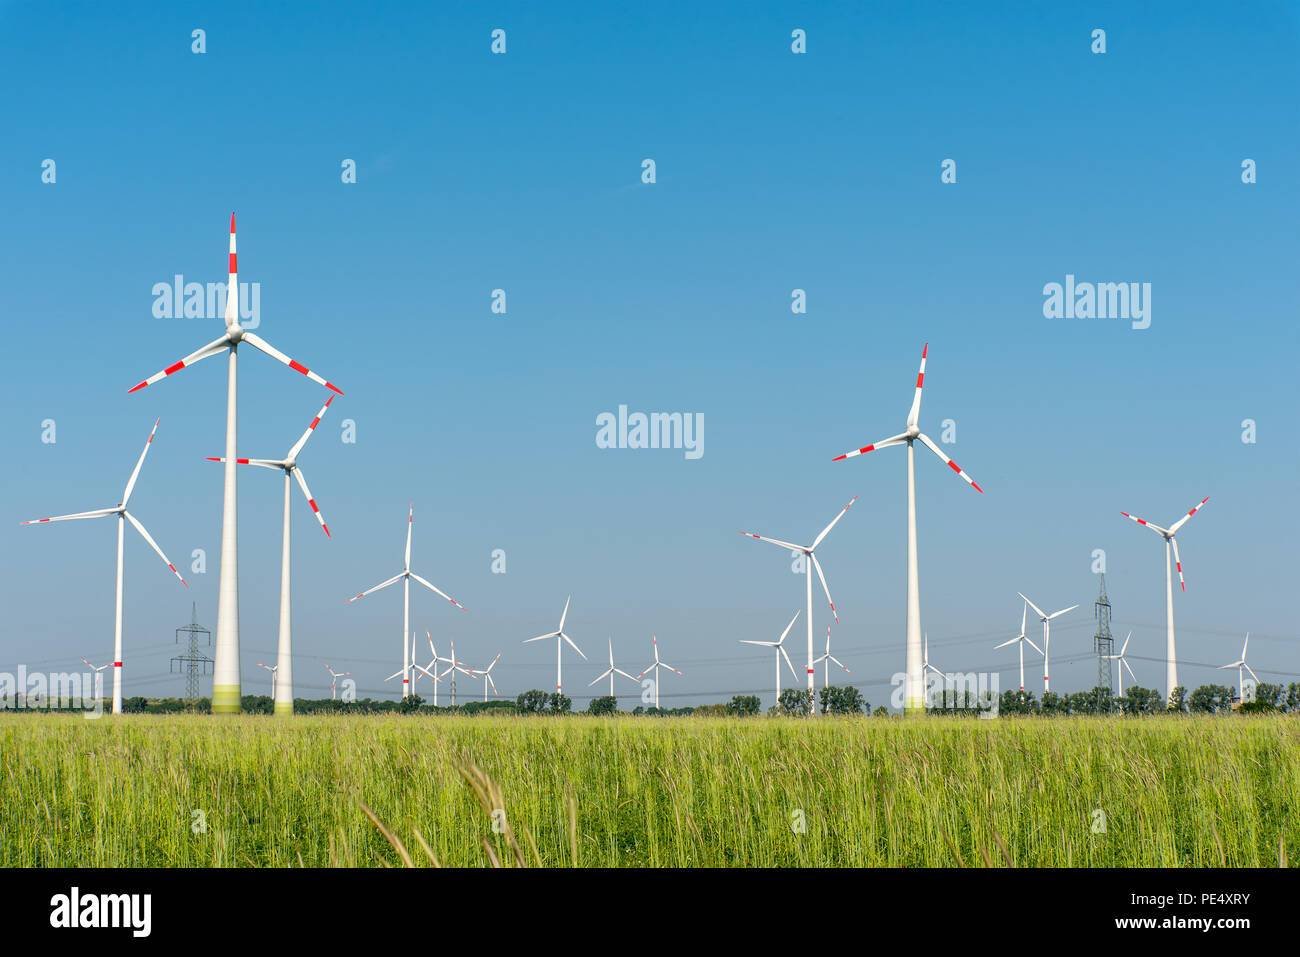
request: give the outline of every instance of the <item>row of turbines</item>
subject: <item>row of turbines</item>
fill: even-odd
[[[127,390],[135,393],[201,360],[225,352],[228,361],[225,455],[208,459],[224,466],[221,550],[212,706],[214,714],[240,711],[237,466],[247,464],[283,473],[282,571],[277,660],[274,666],[260,665],[272,673],[276,713],[289,715],[293,709],[290,535],[291,479],[296,482],[327,537],[331,534],[296,459],[341,389],[238,324],[238,297],[228,292],[224,314],[225,334]],[[237,438],[237,375],[239,346],[245,343],[333,392],[297,442],[282,459],[239,458]],[[907,583],[905,712],[923,712],[925,676],[932,670],[921,626],[917,546],[914,444],[918,441],[981,495],[984,490],[918,428],[929,344],[924,347],[905,431],[835,457],[836,462],[892,446],[907,446]],[[32,524],[111,516],[117,519],[117,565],[113,671],[113,713],[122,713],[122,632],[123,544],[127,522],[141,535],[183,585],[187,583],[127,505],[158,426],[157,421],[116,506],[21,523]],[[409,511],[403,571],[347,600],[354,601],[401,581],[404,589],[402,642],[403,656],[402,679],[402,697],[412,694],[412,670],[434,679],[436,696],[438,664],[490,683],[489,668],[477,672],[452,658],[435,657],[428,667],[412,666],[414,637],[410,640],[410,585],[413,580],[464,611],[464,606],[410,569],[413,503]],[[741,533],[799,554],[804,558],[807,648],[807,689],[813,692],[816,663],[847,668],[829,654],[829,627],[825,654],[814,657],[812,573],[815,569],[835,621],[839,620],[816,549],[855,502],[856,495],[807,546],[747,532]],[[1161,535],[1166,545],[1167,695],[1177,684],[1170,552],[1185,590],[1175,534],[1208,501],[1208,497],[1167,529],[1126,513],[1121,514]],[[557,630],[525,641],[557,641],[557,693],[562,689],[562,649],[565,642],[585,656],[564,630],[568,601]],[[238,290],[235,215],[230,220],[228,290]],[[781,657],[794,672],[783,644],[795,622],[793,618],[778,642],[746,641],[775,649],[779,695]],[[1047,655],[1051,620],[1071,609],[1046,615],[1026,599],[1044,624],[1044,681],[1048,689]],[[658,705],[658,676],[661,664],[655,640],[655,662],[642,675],[654,670]],[[610,669],[600,679],[628,674],[613,667],[611,639]]]

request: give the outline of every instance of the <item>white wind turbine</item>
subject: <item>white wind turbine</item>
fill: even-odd
[[[822,568],[815,555],[815,550],[852,505],[858,496],[854,497],[821,532],[810,546],[803,546],[746,532],[740,534],[777,545],[790,551],[802,553],[805,565],[807,626],[807,686],[810,693],[815,691],[815,671],[813,639],[812,590],[811,575],[814,568],[817,573],[837,624],[838,616],[826,582]],[[816,713],[815,696],[811,712]]]
[[[1022,624],[1019,635],[994,647],[997,650],[1012,644],[1017,644],[1019,653],[1020,679],[1020,691],[1024,692],[1025,688],[1024,679],[1024,644],[1028,643],[1036,652],[1043,653],[1026,635],[1027,613],[1027,602],[1022,607]]]
[[[341,395],[341,391],[323,378],[240,326],[238,316],[239,292],[236,263],[235,217],[232,212],[229,242],[229,272],[224,318],[226,331],[221,337],[134,386],[128,392],[138,391],[205,358],[228,350],[226,433],[218,616],[214,655],[214,679],[212,709],[213,713],[238,713],[241,707],[241,682],[239,658],[238,546],[237,535],[237,348],[245,342],[294,370]]]
[[[1172,578],[1170,559],[1171,547],[1177,568],[1180,584],[1185,593],[1185,587],[1175,534],[1188,520],[1208,502],[1208,496],[1168,529],[1154,525],[1126,512],[1120,512],[1139,524],[1149,528],[1161,535],[1165,543],[1166,575],[1167,635],[1166,673],[1166,703],[1172,698],[1173,689],[1178,686],[1173,605]]]
[[[437,653],[431,637],[431,633],[426,628],[426,636],[432,657],[429,664],[425,666],[413,665],[420,672],[414,679],[417,684],[421,677],[426,676],[430,677],[433,682],[433,706],[438,706],[438,685],[443,676],[436,673],[439,662],[454,664],[452,659],[442,657]],[[411,657],[414,662],[415,637],[413,633]]]
[[[276,695],[278,672],[278,664],[275,666],[269,666],[260,662],[256,662],[256,665],[266,670],[270,673],[271,681],[271,696],[274,701]],[[278,701],[277,703],[277,711],[278,709]]]
[[[95,694],[97,698],[102,697],[102,683],[101,674],[109,665],[95,666],[83,656],[81,659],[87,666],[91,668],[94,675]],[[85,695],[83,691],[83,700]]]
[[[406,644],[406,635],[409,630],[410,607],[409,602],[411,580],[418,582],[463,610],[464,606],[421,577],[410,570],[411,540],[411,531],[413,523],[413,502],[408,513],[408,532],[405,549],[404,568],[401,573],[347,600],[346,604],[382,589],[398,581],[403,581],[404,587],[403,649],[404,659],[403,669],[400,673],[403,678],[402,699],[410,694],[411,649]]]
[[[1109,659],[1118,661],[1118,683],[1119,697],[1123,697],[1124,693],[1123,684],[1123,669],[1128,669],[1130,675],[1133,679],[1135,684],[1137,680],[1136,677],[1128,663],[1125,656],[1128,644],[1131,637],[1131,630],[1127,635],[1119,654],[1104,656]]]
[[[1241,658],[1236,661],[1220,667],[1218,670],[1224,670],[1236,667],[1239,674],[1239,687],[1238,702],[1244,701],[1244,686],[1243,669],[1251,674],[1257,683],[1259,680],[1257,676],[1246,662],[1246,653],[1248,644],[1249,634],[1247,631],[1243,646]]]
[[[297,457],[321,420],[333,399],[332,394],[299,439],[282,460],[260,459],[237,459],[235,463],[282,470],[284,479],[283,498],[282,562],[277,667],[277,678],[275,682],[274,709],[277,715],[292,716],[293,709],[291,611],[290,532],[290,476],[296,479],[308,503],[326,535],[330,535],[324,519],[310,491],[297,461]],[[223,462],[223,458],[208,457],[208,461]]]
[[[525,640],[521,643],[527,643],[554,638],[557,643],[557,693],[562,693],[562,643],[566,641],[586,660],[586,656],[563,630],[571,597],[570,595],[566,601],[559,625],[556,631]]]
[[[613,658],[612,645],[612,636],[609,640],[609,660],[610,666],[608,670],[589,683],[589,687],[607,677],[609,678],[610,692],[610,697],[614,697],[614,675],[617,674],[625,677],[635,682],[638,679],[615,667]]]
[[[1047,615],[1026,597],[1022,593],[1018,593],[1024,600],[1038,615],[1043,625],[1044,633],[1044,643],[1042,651],[1044,658],[1044,694],[1050,690],[1049,670],[1050,636],[1050,621],[1078,607],[1077,604]]]
[[[131,474],[122,496],[121,503],[114,507],[33,520],[19,523],[25,525],[71,520],[115,516],[117,521],[116,580],[113,701],[113,714],[122,714],[123,620],[123,563],[125,522],[129,522],[148,543],[180,581],[188,587],[186,582],[139,521],[127,511],[127,505],[160,420],[156,420],[145,446]]]
[[[827,635],[826,648],[825,652],[814,661],[814,665],[817,663],[824,663],[824,687],[829,687],[829,664],[833,662],[848,674],[852,674],[851,670],[844,665],[830,653],[830,630],[831,626],[827,624]]]
[[[476,679],[477,675],[469,668],[467,663],[455,660],[454,639],[450,639],[450,658],[445,660],[449,662],[447,669],[442,673],[441,678],[451,674],[450,688],[451,706],[454,707],[456,703],[455,694],[456,693],[454,672],[459,672],[472,679]]]
[[[331,676],[331,698],[333,701],[336,697],[336,682],[339,677],[350,676],[352,672],[335,673],[327,663],[323,666]]]
[[[739,642],[759,646],[773,648],[775,652],[775,675],[776,681],[775,702],[778,707],[781,690],[781,678],[779,666],[783,656],[796,682],[799,678],[783,646],[783,644],[801,611],[797,611],[783,632],[780,639],[776,641],[766,641],[741,639]]]
[[[657,636],[652,634],[652,639],[654,650],[654,660],[652,664],[633,680],[639,680],[652,670],[655,672],[655,708],[660,709],[659,698],[659,669],[665,668],[681,676],[683,673],[664,662],[660,660],[657,645]]]
[[[907,446],[908,505],[907,514],[908,561],[906,656],[907,686],[905,696],[905,713],[924,713],[924,693],[925,675],[922,657],[922,633],[920,619],[914,464],[914,441],[919,440],[964,480],[982,494],[983,490],[963,471],[927,436],[919,430],[918,424],[928,344],[924,347],[912,405],[908,414],[906,431],[869,445],[836,457],[837,461],[890,446],[903,444]]]
[[[484,680],[484,704],[488,699],[488,685],[490,684],[492,688],[492,692],[494,696],[499,696],[494,682],[490,675],[492,669],[501,657],[501,653],[498,654],[484,671],[476,672],[476,676],[481,676]]]

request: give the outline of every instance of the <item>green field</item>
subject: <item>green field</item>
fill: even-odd
[[[776,866],[1277,866],[1300,845],[1300,722],[1293,716],[973,719],[783,718],[393,717],[124,716],[87,720],[72,715],[0,714],[0,864],[7,866],[404,866],[493,866]],[[494,832],[491,808],[503,808],[506,827]]]

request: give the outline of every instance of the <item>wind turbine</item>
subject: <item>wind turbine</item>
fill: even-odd
[[[296,459],[335,397],[331,396],[283,460],[257,459],[237,459],[235,463],[282,470],[284,478],[283,501],[282,561],[277,669],[277,675],[274,709],[277,715],[292,716],[293,709],[291,613],[290,532],[290,476],[296,479],[308,503],[326,535],[330,535],[324,519],[309,489]],[[208,457],[208,461],[223,462],[222,458]]]
[[[433,706],[438,706],[438,684],[443,676],[437,673],[438,662],[451,662],[451,659],[444,658],[437,653],[431,638],[431,633],[426,628],[426,635],[432,656],[429,665],[422,667],[418,665],[413,666],[420,672],[414,679],[417,684],[422,676],[429,676],[433,682]],[[414,661],[414,653],[415,640],[413,635],[411,656]]]
[[[1135,684],[1137,680],[1125,657],[1127,646],[1131,637],[1131,630],[1126,637],[1119,654],[1103,656],[1109,659],[1119,661],[1118,670],[1118,683],[1119,697],[1124,697],[1123,682],[1123,669],[1127,669]]]
[[[1150,523],[1126,512],[1120,513],[1139,524],[1149,528],[1161,535],[1165,542],[1166,576],[1167,634],[1166,675],[1166,702],[1172,699],[1173,689],[1178,686],[1173,605],[1172,578],[1170,559],[1171,547],[1183,593],[1186,590],[1175,535],[1182,526],[1208,502],[1208,496],[1168,529]]]
[[[824,654],[816,659],[814,663],[824,663],[824,687],[829,686],[829,664],[833,662],[848,674],[852,675],[852,672],[830,653],[830,625],[828,622],[827,629],[827,634],[826,649]]]
[[[798,677],[788,656],[783,647],[783,643],[801,612],[797,611],[783,632],[781,637],[777,642],[741,639],[740,642],[763,647],[769,647],[775,650],[776,704],[778,707],[781,691],[781,682],[779,666],[783,656],[796,682]]]
[[[219,338],[132,387],[128,392],[136,392],[205,358],[228,350],[226,433],[218,616],[214,655],[214,679],[212,709],[213,713],[238,713],[241,707],[241,681],[239,661],[239,630],[237,512],[237,348],[243,341],[336,393],[343,394],[337,387],[280,351],[253,333],[243,330],[238,321],[239,290],[236,263],[235,217],[232,212],[229,242],[229,273],[224,317],[226,332]]]
[[[327,663],[324,666],[331,676],[331,698],[333,701],[336,697],[336,686],[337,678],[351,675],[351,672],[335,673]]]
[[[1021,593],[1017,594],[1038,614],[1044,630],[1044,643],[1042,651],[1044,658],[1044,693],[1050,690],[1048,655],[1050,651],[1050,621],[1078,607],[1077,604],[1047,615]]]
[[[1244,701],[1244,681],[1242,673],[1243,669],[1251,674],[1258,684],[1258,677],[1246,662],[1246,653],[1249,637],[1249,633],[1247,632],[1240,660],[1219,667],[1218,671],[1237,667],[1239,675],[1239,689],[1238,702]]]
[[[912,405],[908,414],[906,431],[869,445],[836,457],[837,461],[890,446],[903,444],[907,445],[907,484],[908,500],[907,517],[908,559],[906,661],[907,682],[905,698],[905,712],[911,714],[923,713],[925,675],[922,657],[922,633],[920,619],[914,464],[914,441],[919,440],[970,485],[982,494],[982,488],[941,451],[931,439],[919,430],[918,424],[928,343],[924,347]]]
[[[123,560],[125,523],[129,522],[139,533],[183,584],[188,585],[183,578],[139,521],[127,511],[127,505],[160,420],[156,420],[145,446],[130,476],[123,493],[121,503],[114,507],[33,520],[20,523],[24,526],[59,521],[117,516],[116,580],[113,703],[113,714],[122,714],[122,690],[121,686],[123,661],[122,641],[123,633]]]
[[[274,700],[276,696],[278,669],[278,664],[275,666],[269,666],[257,661],[256,665],[270,672],[271,680],[271,696]]]
[[[1043,652],[1026,636],[1027,612],[1027,602],[1022,608],[1022,625],[1019,635],[994,647],[1000,649],[1014,643],[1018,645],[1020,669],[1020,691],[1024,692],[1025,688],[1024,681],[1024,656],[1023,647],[1026,642],[1042,655]]]
[[[449,662],[448,668],[444,671],[440,677],[444,677],[449,674],[453,677],[450,684],[451,706],[454,707],[456,703],[455,696],[455,681],[454,672],[459,672],[473,679],[477,678],[476,674],[468,668],[467,663],[457,661],[455,658],[453,637],[450,641],[450,658],[445,660]]]
[[[612,647],[612,636],[609,640],[609,658],[610,666],[608,670],[589,683],[589,687],[595,684],[608,676],[610,685],[610,697],[614,697],[614,688],[613,683],[615,674],[621,675],[631,680],[635,681],[638,679],[615,667],[613,658]]]
[[[413,502],[408,513],[408,531],[405,550],[404,568],[401,573],[347,600],[346,604],[382,589],[398,581],[403,581],[404,587],[403,649],[404,663],[401,673],[403,678],[402,699],[410,694],[411,649],[407,646],[405,637],[409,629],[409,601],[411,580],[418,582],[463,610],[464,606],[421,577],[410,570],[411,532],[413,521]]]
[[[683,673],[660,660],[657,645],[657,636],[652,634],[652,638],[654,650],[654,662],[633,680],[639,680],[652,670],[655,672],[655,708],[659,710],[659,668],[666,668],[681,676]]]
[[[83,656],[81,659],[87,666],[91,668],[94,674],[93,684],[96,686],[95,689],[96,698],[102,697],[102,680],[99,675],[109,666],[107,664],[100,666],[95,666]],[[83,691],[83,701],[85,696]]]
[[[490,675],[491,671],[502,655],[498,653],[489,666],[481,672],[477,672],[477,676],[481,676],[484,680],[484,704],[488,699],[488,694],[487,689],[489,684],[491,684],[492,690],[494,696],[499,696],[494,682]]]
[[[562,643],[566,641],[586,660],[586,656],[563,630],[571,595],[566,601],[559,625],[556,631],[525,640],[521,643],[527,643],[555,638],[557,643],[557,694],[562,693]]]
[[[816,560],[815,551],[833,527],[843,516],[856,500],[857,494],[821,532],[810,546],[801,546],[747,532],[740,532],[743,535],[774,544],[793,552],[800,552],[804,556],[806,588],[807,632],[807,685],[810,693],[815,691],[815,676],[813,639],[812,592],[811,573],[815,568],[826,595],[831,610],[837,624],[838,618],[820,563]],[[812,710],[816,714],[815,695]]]

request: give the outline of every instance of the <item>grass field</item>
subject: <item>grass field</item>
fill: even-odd
[[[0,715],[0,864],[7,866],[403,866],[406,854],[415,865],[698,866],[1278,866],[1300,843],[1300,720],[1286,716],[1118,719],[830,719],[411,717],[270,717],[134,716],[88,720],[76,716]]]

